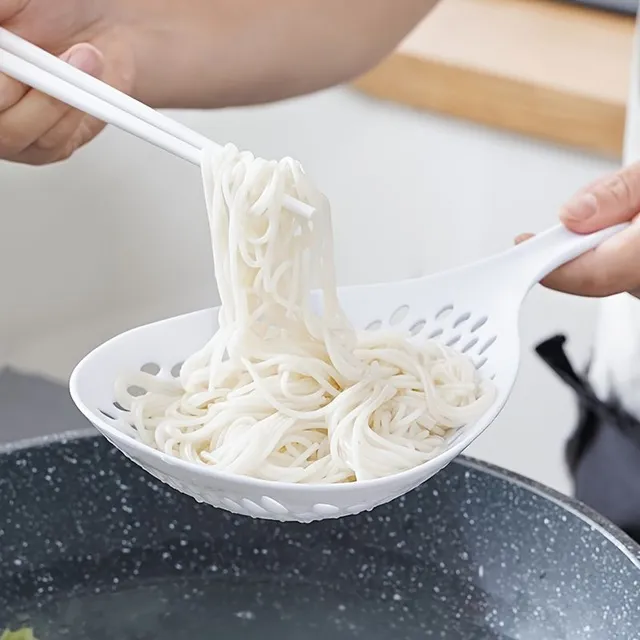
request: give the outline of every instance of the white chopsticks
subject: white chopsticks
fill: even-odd
[[[5,29],[0,27],[0,71],[27,85],[51,96],[71,106],[130,133],[198,166],[201,162],[203,149],[217,145],[202,135],[97,79],[90,76]],[[313,207],[296,199],[287,196],[284,203],[287,209],[296,214],[311,217],[315,211]]]

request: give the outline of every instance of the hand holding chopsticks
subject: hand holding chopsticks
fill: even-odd
[[[0,71],[15,79],[73,107],[132,134],[198,166],[201,162],[203,150],[215,144],[204,136],[97,79],[79,70],[14,34],[0,27]],[[286,209],[309,218],[314,212],[313,207],[288,196],[285,201]]]

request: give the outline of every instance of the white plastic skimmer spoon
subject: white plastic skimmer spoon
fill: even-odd
[[[396,283],[349,287],[340,290],[340,300],[347,315],[357,328],[395,327],[407,329],[415,342],[433,338],[458,348],[472,358],[481,374],[493,379],[498,393],[490,409],[478,420],[458,430],[441,453],[428,462],[407,471],[386,478],[334,485],[303,485],[258,480],[183,461],[158,451],[137,440],[126,413],[114,404],[114,383],[119,376],[154,364],[159,376],[169,377],[183,361],[207,342],[217,327],[217,309],[209,309],[139,327],[110,340],[85,357],[72,374],[70,385],[72,397],[81,411],[113,445],[155,477],[200,501],[237,513],[261,518],[304,522],[358,513],[388,502],[418,486],[443,468],[482,433],[503,408],[515,381],[519,362],[518,316],[521,305],[531,287],[555,268],[593,248],[627,225],[621,225],[587,236],[576,235],[561,227],[554,228],[517,247],[475,264],[440,274]]]

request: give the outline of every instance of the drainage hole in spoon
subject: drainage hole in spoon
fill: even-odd
[[[487,340],[480,349],[479,351],[479,355],[483,354],[493,345],[496,340],[497,336],[494,335]]]
[[[410,327],[410,334],[415,337],[416,336],[423,330],[426,324],[426,320],[420,320],[416,322]]]
[[[468,320],[471,316],[470,312],[465,312],[456,319],[453,325],[453,329],[458,327]]]
[[[161,368],[159,364],[152,362],[150,362],[143,365],[140,369],[143,373],[146,373],[150,375],[156,376],[160,372]]]
[[[389,322],[392,325],[397,325],[401,323],[407,316],[409,312],[409,305],[403,305],[399,307],[391,314]]]
[[[449,304],[442,308],[436,313],[435,318],[438,322],[445,319],[452,313],[454,308],[453,305]]]
[[[485,325],[488,319],[487,316],[484,316],[475,321],[470,330],[473,333],[477,331],[483,326]]]

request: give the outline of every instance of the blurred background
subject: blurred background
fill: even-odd
[[[557,208],[574,190],[619,164],[633,19],[571,3],[530,0],[443,0],[441,5],[391,58],[355,85],[276,105],[247,109],[171,114],[219,142],[232,141],[268,158],[289,155],[299,158],[333,203],[338,275],[341,285],[414,277],[470,261],[508,247],[518,232],[541,230],[556,222]],[[138,324],[216,304],[217,297],[199,173],[193,167],[112,128],[63,165],[41,168],[0,165],[2,200],[0,248],[0,441],[88,426],[67,399],[66,380],[77,361],[100,342]],[[564,466],[564,443],[574,426],[574,399],[532,352],[535,343],[557,332],[568,333],[570,353],[581,363],[587,362],[598,303],[561,296],[537,288],[528,299],[522,318],[523,354],[521,374],[508,407],[468,453],[519,472],[566,492],[571,490]],[[638,3],[600,0],[628,10]],[[32,394],[40,388],[44,404]]]

